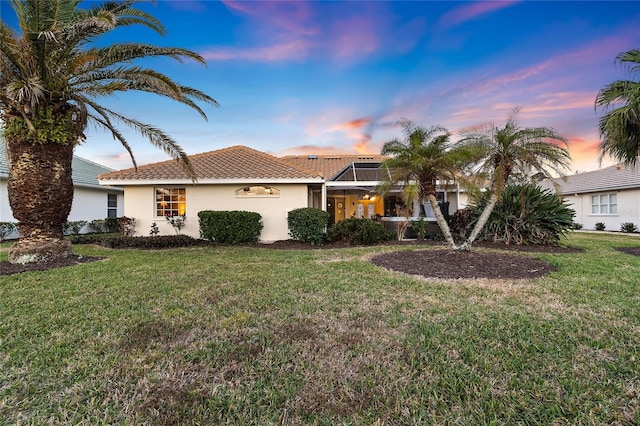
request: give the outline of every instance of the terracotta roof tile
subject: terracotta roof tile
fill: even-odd
[[[188,156],[196,174],[198,180],[213,179],[303,179],[323,177],[317,170],[284,161],[276,157],[254,149],[243,146],[234,146],[226,148]],[[99,180],[180,180],[191,179],[176,160],[169,160],[138,167],[137,171],[133,168],[100,175]]]
[[[305,155],[287,156],[280,158],[285,162],[302,166],[320,171],[324,175],[327,180],[332,180],[343,170],[352,163],[378,163],[384,161],[387,157],[376,154],[345,154],[341,155]]]

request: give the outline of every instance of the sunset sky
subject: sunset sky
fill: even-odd
[[[127,94],[104,101],[108,106],[159,127],[171,134],[190,155],[239,144],[275,154],[378,153],[384,142],[401,134],[397,122],[404,117],[424,126],[438,124],[450,130],[455,140],[461,128],[489,122],[502,125],[514,106],[523,107],[519,117],[523,126],[551,126],[568,139],[573,161],[571,172],[598,169],[598,115],[593,103],[599,88],[612,81],[631,77],[625,68],[613,62],[619,52],[640,47],[640,2],[630,1],[489,1],[485,2],[415,1],[221,1],[160,1],[140,6],[164,22],[169,34],[162,38],[146,28],[126,29],[104,41],[137,41],[188,48],[206,57],[209,67],[160,59],[144,61],[182,83],[199,88],[218,100],[222,108],[206,107],[208,123],[187,107],[151,95]],[[78,148],[76,154],[116,169],[131,167],[127,153],[108,134],[89,129],[87,142]],[[139,165],[167,159],[166,155],[130,131],[126,132]]]

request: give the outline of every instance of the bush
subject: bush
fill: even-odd
[[[122,235],[126,237],[130,237],[135,234],[135,230],[136,222],[135,218],[131,218],[124,216],[123,217],[117,218],[118,230]]]
[[[465,240],[471,231],[472,223],[475,223],[477,217],[475,213],[477,208],[471,206],[456,211],[450,218],[450,230],[454,239],[460,241]]]
[[[352,245],[370,245],[393,239],[393,234],[386,230],[383,225],[375,221],[368,219],[363,219],[351,218],[336,223],[329,228],[327,233],[327,237],[331,242],[346,241]]]
[[[73,244],[96,244],[105,246],[104,241],[108,239],[122,236],[118,233],[104,234],[106,233],[94,234],[89,234],[71,235],[66,237]]]
[[[621,232],[628,233],[634,233],[638,231],[638,228],[634,223],[630,222],[625,222],[621,224]]]
[[[426,233],[427,233],[428,221],[426,221],[424,215],[421,214],[418,220],[412,222],[412,228],[416,235],[419,240],[424,240]]]
[[[602,222],[597,222],[595,225],[595,230],[602,231],[604,231],[606,227],[606,225]]]
[[[159,249],[176,248],[194,246],[199,244],[199,240],[198,240],[186,235],[169,235],[171,236],[141,237],[118,236],[113,238],[107,238],[102,240],[102,244],[104,247],[116,249]]]
[[[527,184],[525,185],[510,185],[505,189],[501,201],[496,204],[495,208],[481,233],[480,239],[499,241],[518,244],[557,244],[562,236],[572,229],[575,212],[562,200],[554,193],[548,190],[543,190],[535,184]],[[474,219],[472,225],[476,222],[489,197],[488,192],[481,199],[474,213]]]
[[[576,230],[580,230],[583,229],[583,225],[579,223],[574,223],[576,222],[572,223],[572,229]]]
[[[261,215],[255,212],[241,211],[202,211],[198,213],[201,238],[223,244],[238,244],[258,241],[263,228],[262,218]]]
[[[82,221],[72,221],[66,222],[63,226],[63,233],[66,235],[77,235],[79,234],[82,227],[87,224],[87,221],[86,221],[80,220]]]
[[[17,224],[10,222],[0,222],[0,242],[4,241],[6,237],[10,235],[18,229]]]
[[[299,208],[288,212],[288,217],[287,219],[289,231],[289,235],[295,240],[308,243],[312,245],[321,245],[326,239],[326,231],[330,215],[329,213],[315,208]]]

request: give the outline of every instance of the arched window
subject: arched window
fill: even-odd
[[[280,190],[272,187],[261,185],[253,185],[237,189],[235,192],[236,197],[280,197]]]

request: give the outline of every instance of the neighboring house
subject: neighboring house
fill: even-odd
[[[385,157],[378,155],[314,155],[277,157],[243,146],[235,146],[189,156],[198,180],[194,183],[176,161],[171,160],[120,171],[103,174],[98,177],[100,183],[125,187],[125,215],[136,219],[136,235],[147,235],[154,221],[160,228],[162,234],[172,234],[173,230],[166,220],[166,215],[186,215],[187,219],[183,233],[199,238],[198,212],[204,210],[241,210],[257,212],[262,215],[264,227],[260,240],[265,241],[289,239],[287,220],[288,212],[296,208],[311,207],[327,210],[333,223],[349,217],[371,218],[395,215],[396,205],[399,201],[399,192],[383,198],[376,193],[376,187],[384,180],[380,166]],[[462,205],[459,193],[441,191],[439,195],[443,201],[448,201],[451,214]]]
[[[103,219],[107,217],[118,217],[124,215],[124,189],[117,187],[99,185],[97,178],[98,174],[109,172],[114,170],[79,157],[74,156],[72,164],[72,177],[74,184],[74,195],[72,207],[68,220],[73,221]],[[6,146],[0,142],[0,222],[15,222],[9,203],[7,190],[9,167],[6,155]]]
[[[614,165],[600,170],[575,174],[562,178],[558,178],[553,181],[559,186],[561,195],[576,213],[574,222],[582,224],[584,229],[595,229],[595,225],[600,222],[605,224],[606,230],[619,231],[622,223],[630,222],[640,226],[640,167],[625,167],[621,165]],[[552,188],[546,181],[544,187]]]

